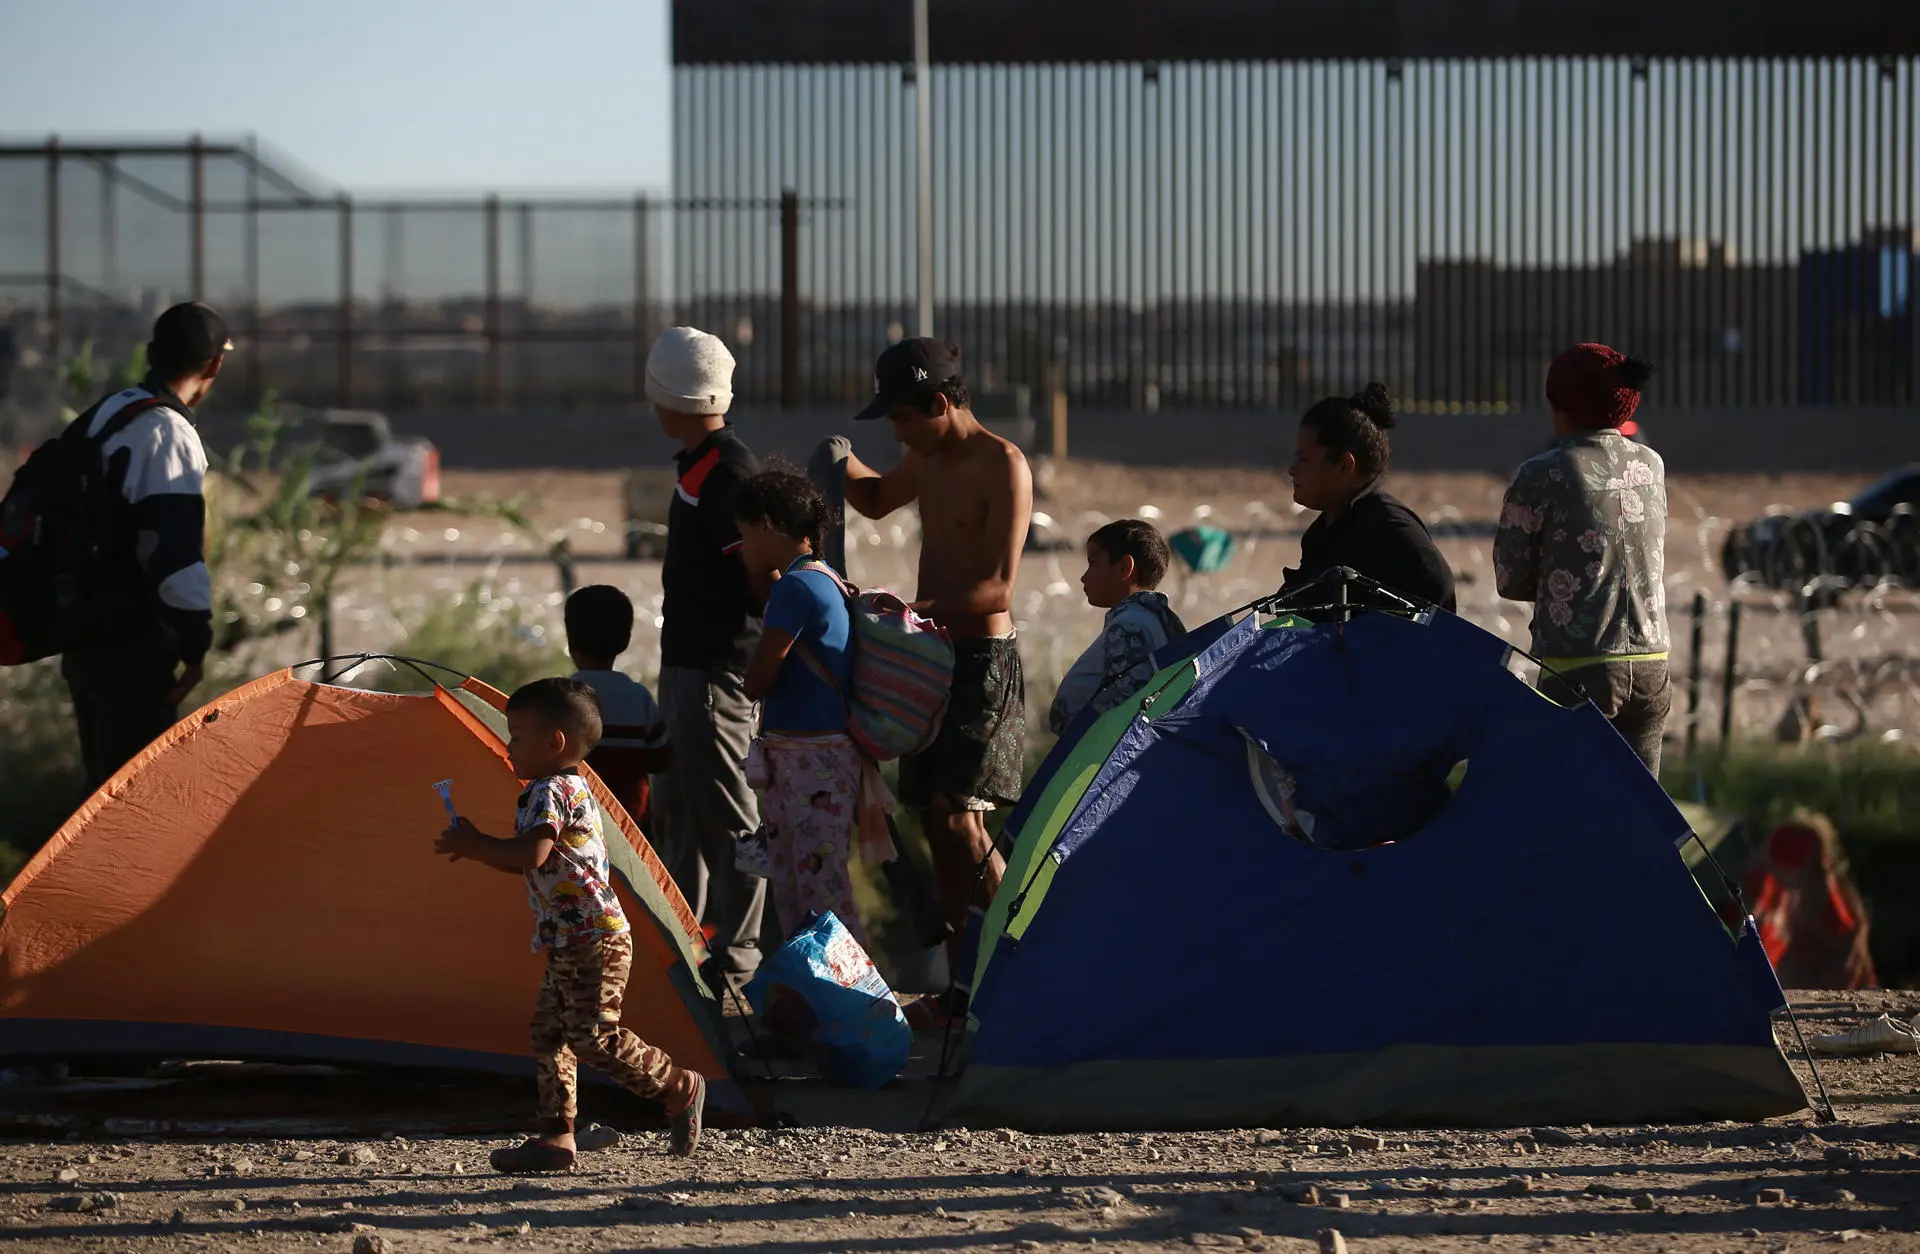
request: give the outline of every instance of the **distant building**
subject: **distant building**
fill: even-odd
[[[1799,401],[1806,404],[1908,402],[1916,397],[1916,332],[1913,287],[1916,253],[1920,253],[1920,230],[1884,230],[1871,233],[1848,249],[1802,253],[1800,268],[1800,308]]]
[[[1557,352],[1575,342],[1600,341],[1654,361],[1659,371],[1659,396],[1667,403],[1791,404],[1799,393],[1800,301],[1796,268],[1790,265],[1741,265],[1730,244],[1686,238],[1638,240],[1610,266],[1506,269],[1489,262],[1425,262],[1416,273],[1414,404],[1536,404],[1547,366]]]

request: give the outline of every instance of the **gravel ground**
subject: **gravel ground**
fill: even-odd
[[[415,1128],[383,1140],[70,1140],[0,1147],[0,1238],[26,1249],[202,1250],[206,1249],[447,1250],[771,1249],[785,1251],[1023,1251],[1068,1246],[1306,1251],[1339,1243],[1353,1252],[1482,1250],[1779,1251],[1843,1244],[1860,1251],[1920,1250],[1920,1124],[1915,1123],[1920,1057],[1824,1063],[1842,1120],[1823,1125],[1809,1113],[1756,1125],[1486,1130],[1340,1129],[1036,1136],[986,1128],[895,1134],[832,1126],[710,1132],[708,1148],[690,1163],[667,1157],[661,1132],[636,1132],[564,1176],[519,1182],[487,1174],[486,1153],[505,1139],[437,1135]],[[1920,1006],[1914,994],[1796,993],[1809,1032],[1842,1029],[1886,1008],[1906,1016]]]
[[[1205,577],[1176,568],[1163,587],[1190,626],[1274,590],[1299,555],[1298,533],[1313,516],[1294,513],[1284,470],[1134,468],[1098,463],[1038,464],[1036,509],[1071,546],[1065,551],[1027,554],[1014,601],[1031,697],[1042,701],[1099,627],[1100,614],[1081,597],[1079,542],[1112,517],[1146,516],[1169,532],[1202,520],[1241,533],[1239,549],[1224,571]],[[1721,543],[1730,527],[1776,506],[1803,508],[1831,503],[1863,486],[1849,477],[1809,474],[1780,476],[1696,476],[1671,479],[1666,591],[1673,621],[1675,682],[1683,682],[1692,662],[1690,608],[1696,591],[1709,600],[1700,653],[1703,683],[1698,720],[1704,739],[1717,738],[1727,637],[1728,584],[1717,568]],[[1833,663],[1823,676],[1817,718],[1843,737],[1920,736],[1920,669],[1910,661],[1920,624],[1920,595],[1905,591],[1871,602],[1857,598],[1821,616],[1822,649]],[[391,650],[403,624],[430,600],[465,592],[482,572],[430,564],[438,555],[530,554],[534,546],[490,523],[415,525],[404,519],[395,525],[392,553],[425,563],[353,578],[343,595],[342,649]],[[1487,474],[1389,474],[1389,487],[1428,521],[1459,580],[1459,613],[1518,646],[1527,644],[1530,608],[1495,595],[1490,548],[1505,482]],[[449,497],[496,500],[520,494],[547,535],[566,534],[577,553],[609,555],[617,551],[623,515],[619,477],[612,472],[448,472]],[[1734,728],[1745,735],[1770,735],[1809,665],[1807,643],[1786,595],[1747,590]],[[911,589],[918,547],[917,517],[911,508],[877,524],[855,518],[848,531],[853,577],[862,584]],[[505,566],[492,577],[492,590],[557,632],[559,588],[550,564]],[[582,565],[580,578],[622,585],[646,619],[659,611],[658,563]],[[657,670],[656,636],[643,626],[622,664],[644,678]],[[1851,682],[1866,706],[1861,718],[1835,697],[1835,682]],[[672,480],[657,470],[640,496],[666,502]],[[1668,735],[1684,736],[1684,699],[1677,699]]]

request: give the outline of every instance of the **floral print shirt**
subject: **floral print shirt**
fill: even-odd
[[[1663,461],[1657,453],[1608,429],[1571,436],[1522,464],[1507,490],[1493,546],[1497,593],[1509,599],[1533,602],[1532,651],[1545,661],[1567,661],[1665,654],[1670,644],[1664,597],[1664,548],[1667,510]]]
[[[533,781],[520,796],[515,832],[523,836],[544,826],[559,834],[546,861],[525,875],[530,903],[535,916],[533,951],[560,948],[626,932],[630,929],[613,887],[609,857],[596,806],[584,777],[569,772]]]

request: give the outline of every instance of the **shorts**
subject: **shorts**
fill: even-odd
[[[898,790],[901,803],[911,809],[931,809],[933,796],[945,796],[963,811],[987,811],[1016,803],[1022,790],[1025,746],[1024,673],[1015,637],[955,639],[954,671],[948,709],[934,743],[925,752],[901,758]]]

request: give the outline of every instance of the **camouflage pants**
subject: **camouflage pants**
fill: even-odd
[[[536,1060],[539,1112],[542,1121],[571,1121],[577,1113],[577,1064],[581,1060],[641,1097],[655,1097],[664,1092],[674,1067],[668,1055],[620,1026],[623,999],[633,953],[632,935],[622,934],[550,950],[530,1035]]]

